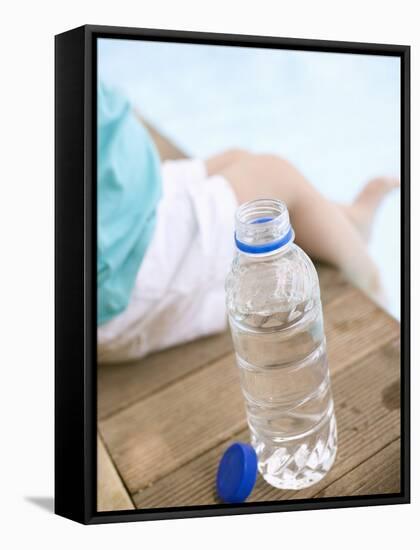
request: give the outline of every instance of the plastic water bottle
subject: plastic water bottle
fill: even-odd
[[[258,469],[268,483],[280,489],[302,489],[315,483],[324,477],[334,462],[337,446],[336,425],[327,358],[319,284],[316,271],[310,259],[294,242],[294,234],[286,205],[282,201],[263,199],[243,204],[237,211],[235,239],[237,250],[226,284],[228,314],[246,407],[252,443],[258,458]]]

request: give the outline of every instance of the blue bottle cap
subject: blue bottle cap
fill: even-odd
[[[237,442],[228,447],[223,456],[219,464],[216,483],[218,496],[224,503],[237,503],[244,502],[251,493],[256,481],[257,473],[257,456],[252,446],[244,443]]]

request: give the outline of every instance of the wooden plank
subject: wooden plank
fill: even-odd
[[[337,298],[346,294],[349,290],[353,288],[345,278],[343,274],[335,268],[322,262],[315,262],[315,266],[318,273],[320,286],[322,303],[324,307]]]
[[[383,345],[400,336],[400,324],[387,313],[379,308],[360,291],[350,286],[348,292],[338,297],[324,308],[324,323],[327,340],[327,348],[331,373],[352,361],[360,358]]]
[[[395,494],[400,492],[400,468],[401,446],[400,438],[398,438],[386,446],[367,460],[317,494],[317,498],[342,496],[343,495],[366,495]]]
[[[97,438],[97,512],[135,509],[133,503],[121,480],[103,443],[99,435]]]
[[[245,426],[244,408],[233,353],[198,371],[101,422],[101,430],[115,462],[131,493],[135,492],[221,442]],[[388,316],[377,309],[364,318],[359,312],[369,311],[369,302],[357,291],[353,291],[345,299],[339,298],[339,307],[331,305],[334,311],[334,319],[329,331],[328,349],[332,374],[357,362],[370,351],[399,335],[398,325],[394,322],[387,325]],[[367,324],[370,331],[370,340],[362,333]],[[359,319],[358,323],[351,323],[352,318]],[[344,332],[346,318],[349,324]]]
[[[112,456],[131,493],[136,491],[175,469],[211,447],[227,439],[232,431],[236,431],[244,426],[244,410],[237,369],[233,365],[233,357],[230,355],[178,382],[100,423],[100,428]]]
[[[372,494],[394,492],[399,485],[399,457],[400,415],[399,407],[390,406],[389,394],[393,392],[392,402],[398,402],[399,360],[399,349],[397,339],[339,371],[333,377],[334,395],[339,438],[337,458],[331,471],[320,483],[301,491],[280,491],[268,485],[260,475],[249,501],[270,501],[327,496],[346,496],[354,494]],[[144,508],[214,504],[218,503],[214,487],[218,463],[225,448],[234,440],[249,441],[249,430],[245,429],[231,435],[229,439],[199,456],[175,471],[159,479],[149,487],[139,491],[133,497],[137,507]],[[393,446],[391,455],[387,447],[391,441]]]
[[[115,413],[177,380],[182,378],[191,372],[221,358],[232,350],[231,335],[227,332],[214,336],[200,339],[193,342],[168,349],[148,356],[140,360],[118,364],[98,366],[98,418],[103,419]]]
[[[105,419],[164,387],[182,378],[196,370],[228,354],[232,349],[231,337],[228,332],[200,340],[151,355],[141,360],[128,363],[111,365],[99,365],[98,370],[98,418]],[[378,343],[387,341],[400,332],[398,323],[369,300],[359,291],[347,285],[346,292],[331,292],[329,296],[336,299],[324,303],[325,326],[330,362],[339,362],[341,356],[351,352],[358,353],[367,353]]]

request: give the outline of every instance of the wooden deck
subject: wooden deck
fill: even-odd
[[[98,511],[216,504],[215,477],[219,460],[225,448],[234,440],[248,441],[248,433],[238,374],[229,334],[225,333],[157,353],[137,362],[98,367]],[[325,266],[317,266],[320,279],[329,358],[338,429],[338,454],[333,468],[320,483],[301,491],[281,491],[269,486],[260,476],[249,501],[280,501],[288,499],[395,493],[400,491],[400,325],[358,290],[349,285],[337,271]],[[151,130],[163,159],[182,157],[181,153],[166,140]]]

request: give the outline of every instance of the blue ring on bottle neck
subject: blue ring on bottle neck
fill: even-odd
[[[235,243],[238,249],[243,252],[251,254],[259,254],[271,252],[280,248],[284,246],[293,239],[294,233],[291,225],[286,235],[280,239],[263,244],[259,244],[251,245],[238,240],[235,233]]]

